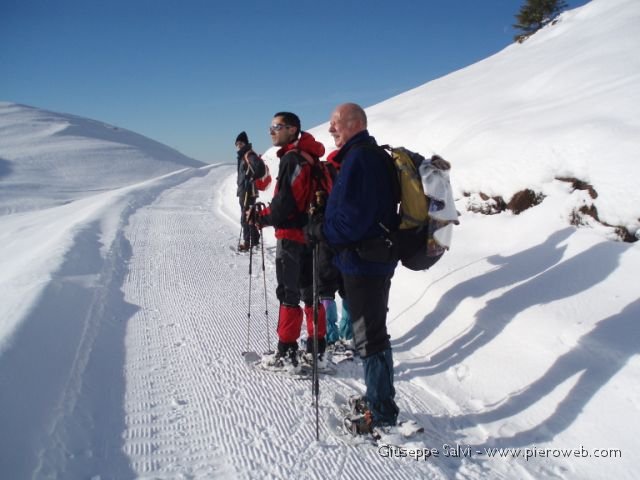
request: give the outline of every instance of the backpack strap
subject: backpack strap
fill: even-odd
[[[313,166],[317,161],[312,155],[305,151],[298,148],[293,150],[306,160],[309,165]]]
[[[257,180],[259,178],[262,178],[269,173],[267,165],[263,158],[251,149],[244,153],[244,159],[247,166],[247,171],[251,173],[253,180]],[[256,171],[251,164],[249,157],[250,153],[251,154],[255,155],[257,159],[258,171]],[[264,172],[260,175],[260,167],[264,165]],[[254,178],[257,174],[259,177]]]
[[[388,172],[392,182],[393,197],[394,197],[396,204],[400,203],[401,197],[401,188],[395,163],[393,156],[393,149],[389,144],[379,145],[375,145],[368,143],[361,143],[354,145],[354,147],[358,146],[364,148],[381,152],[385,155],[387,161],[386,163]]]
[[[393,158],[393,149],[390,145],[386,144],[379,147],[385,152],[387,159],[387,166],[392,182],[393,195],[396,203],[400,203],[401,199],[401,187],[394,159]]]
[[[256,154],[252,149],[251,149],[244,153],[244,160],[247,166],[248,171],[253,175],[255,173],[248,158],[250,153]]]

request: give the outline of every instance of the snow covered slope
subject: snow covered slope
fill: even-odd
[[[94,193],[126,186],[183,168],[204,166],[201,162],[191,159],[168,147],[138,134],[93,120],[66,114],[55,113],[12,103],[0,102],[0,214],[37,209],[63,204]]]
[[[380,142],[406,146],[424,152],[437,151],[455,165],[454,187],[460,194],[480,192],[509,200],[514,193],[528,188],[540,193],[558,177],[574,177],[593,185],[598,194],[596,200],[584,199],[580,201],[594,204],[602,221],[612,225],[627,227],[632,234],[640,228],[640,142],[640,56],[636,54],[640,41],[640,2],[633,0],[595,0],[583,7],[564,13],[556,25],[550,25],[523,43],[511,45],[494,56],[381,103],[368,109],[370,130]],[[326,124],[311,130],[326,145],[332,145]],[[560,213],[568,220],[572,208]]]
[[[32,308],[32,303],[51,279],[50,275],[61,263],[64,255],[72,244],[74,235],[115,203],[125,210],[127,195],[153,179],[175,172],[204,166],[201,162],[189,158],[159,143],[132,132],[92,120],[66,114],[60,114],[2,101],[0,105],[0,239],[2,243],[0,250],[0,291],[3,297],[0,303],[0,352],[9,334],[13,332],[23,315]],[[120,219],[113,209],[109,217],[103,219],[106,248]]]

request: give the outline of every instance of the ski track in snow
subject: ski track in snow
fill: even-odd
[[[132,254],[124,287],[126,301],[140,307],[128,323],[126,342],[126,378],[124,451],[132,460],[132,468],[142,478],[181,478],[219,476],[253,478],[444,478],[449,467],[405,459],[382,458],[374,447],[354,444],[335,431],[339,412],[334,401],[335,394],[346,396],[363,390],[361,366],[357,362],[341,367],[337,377],[322,377],[320,389],[320,442],[315,442],[315,411],[312,405],[311,382],[257,370],[243,362],[241,352],[246,349],[249,256],[238,256],[228,247],[237,241],[238,227],[215,205],[225,177],[219,169],[202,178],[193,178],[164,192],[153,204],[139,210],[131,218],[125,233],[131,244]],[[251,349],[261,352],[267,348],[261,258],[259,253],[253,257]],[[423,390],[407,382],[398,382],[399,401],[404,415],[428,423],[430,409]],[[266,266],[270,338],[274,349],[278,305],[275,296],[272,250],[267,249]],[[462,461],[456,460],[454,468],[462,467]],[[435,440],[428,433],[423,439]]]

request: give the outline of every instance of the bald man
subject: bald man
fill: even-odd
[[[398,228],[397,190],[394,186],[395,171],[390,157],[367,131],[367,115],[358,104],[347,103],[338,106],[331,116],[329,132],[339,150],[334,160],[341,164],[341,169],[328,200],[321,235],[338,251],[334,261],[343,276],[345,293],[352,319],[355,346],[363,361],[366,395],[352,400],[354,413],[346,420],[354,434],[368,434],[375,426],[396,425],[399,410],[394,400],[395,396],[392,352],[386,322],[390,287],[397,261],[391,249],[385,232]]]

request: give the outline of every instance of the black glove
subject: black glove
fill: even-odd
[[[309,222],[303,227],[303,231],[306,241],[310,246],[314,246],[319,243],[325,241],[325,238],[323,234],[322,227],[324,219],[323,215],[316,214],[310,217]]]
[[[251,209],[247,211],[247,223],[251,225],[255,225],[258,229],[262,229],[265,223],[265,217],[261,214],[265,206],[262,202],[258,202],[253,205],[249,208]]]
[[[255,205],[252,205],[246,210],[245,215],[245,217],[248,225],[254,225],[259,228],[260,228],[260,216]]]

